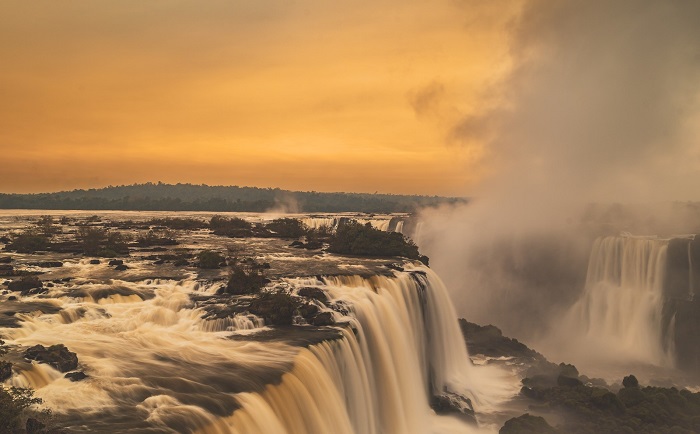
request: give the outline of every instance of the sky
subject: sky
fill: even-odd
[[[405,0],[148,0],[0,0],[0,192],[37,192],[157,181],[285,188],[295,190],[399,193],[516,198],[532,205],[534,192],[545,201],[529,208],[535,211],[566,198],[589,200],[700,200],[700,27],[700,3],[683,0],[618,0],[611,2],[532,0]]]
[[[483,143],[453,134],[453,127],[465,117],[477,115],[492,98],[484,92],[508,73],[512,64],[507,30],[522,5],[520,1],[482,2],[459,0],[414,1],[218,0],[37,0],[0,0],[0,154],[2,158],[0,192],[40,192],[154,181],[271,187],[299,190],[463,195],[484,175]]]

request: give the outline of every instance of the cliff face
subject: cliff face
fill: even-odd
[[[665,304],[664,309],[664,316],[671,343],[675,346],[676,362],[678,367],[685,370],[700,373],[700,239],[685,238],[672,239],[669,243],[668,250],[666,275],[664,285]]]

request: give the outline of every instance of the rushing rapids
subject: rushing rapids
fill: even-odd
[[[594,348],[601,354],[612,359],[629,360],[661,366],[673,365],[673,349],[664,333],[666,328],[663,322],[663,287],[666,268],[667,240],[626,235],[602,237],[596,240],[591,251],[584,293],[577,303],[572,307],[564,321],[564,329],[573,335],[581,347]]]
[[[32,255],[13,254],[15,268],[39,273],[47,284],[41,292],[0,294],[0,333],[10,351],[6,359],[13,363],[13,373],[4,386],[31,387],[54,413],[53,424],[67,432],[142,433],[171,432],[230,433],[406,433],[493,432],[495,424],[488,420],[476,429],[475,419],[492,410],[517,392],[516,380],[496,367],[474,367],[470,361],[455,312],[444,285],[432,270],[420,264],[405,263],[387,268],[385,260],[343,257],[288,248],[288,241],[220,239],[205,233],[187,234],[189,245],[201,249],[221,247],[222,243],[255,250],[257,257],[272,264],[269,274],[273,280],[264,291],[282,291],[296,298],[302,289],[313,288],[325,294],[326,302],[311,300],[320,311],[334,318],[329,326],[311,326],[300,316],[291,327],[269,327],[261,317],[226,306],[238,299],[219,297],[221,272],[153,264],[149,250],[132,252],[125,271],[117,271],[105,262],[58,253],[46,255],[63,266],[43,269]],[[54,367],[23,358],[26,348],[39,344],[48,347],[60,343],[76,354],[85,379],[77,382]],[[307,271],[327,277],[295,278],[293,270]],[[400,230],[401,220],[384,220],[385,230]],[[20,219],[9,218],[6,224],[20,231],[24,226]],[[431,407],[453,414],[439,417]]]

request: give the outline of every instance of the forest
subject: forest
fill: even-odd
[[[0,194],[0,209],[110,210],[162,211],[264,212],[274,210],[284,212],[359,212],[376,213],[411,212],[423,207],[467,202],[465,198],[432,196],[356,193],[301,192],[270,188],[181,184],[152,183],[148,183],[47,193],[21,194]]]

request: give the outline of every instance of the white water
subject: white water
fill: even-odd
[[[672,348],[664,344],[662,317],[663,299],[662,295],[668,240],[627,236],[597,238],[594,244],[590,256],[585,290],[582,296],[570,310],[560,325],[566,341],[570,345],[563,345],[570,353],[586,359],[597,359],[615,362],[636,362],[664,366],[672,366]]]
[[[323,287],[335,301],[345,302],[351,307],[352,315],[344,318],[350,322],[352,331],[344,328],[342,338],[313,346],[297,355],[294,370],[284,375],[281,384],[266,387],[265,392],[239,395],[238,400],[242,407],[229,418],[220,420],[200,431],[208,434],[219,433],[254,434],[271,433],[288,434],[299,433],[396,434],[452,432],[495,432],[496,427],[487,427],[483,430],[449,418],[439,424],[428,406],[428,397],[434,393],[449,391],[470,397],[477,411],[492,411],[518,391],[517,381],[495,367],[476,367],[471,364],[452,304],[440,279],[427,267],[418,267],[414,276],[404,272],[395,278],[376,276],[367,279],[356,276],[326,278]],[[319,283],[313,280],[298,280],[297,284],[307,286]]]
[[[16,367],[17,373],[9,380],[12,385],[33,387],[69,430],[87,425],[92,432],[118,432],[152,430],[158,432],[253,433],[336,433],[361,434],[495,432],[498,427],[486,425],[478,429],[452,417],[437,417],[427,405],[430,395],[448,390],[471,398],[477,412],[491,412],[518,391],[517,380],[493,367],[474,367],[470,362],[453,306],[440,279],[428,268],[420,266],[392,277],[375,276],[367,279],[356,276],[327,278],[322,285],[317,279],[290,279],[293,284],[321,286],[335,302],[347,303],[349,316],[335,315],[351,325],[340,328],[343,338],[324,342],[302,349],[279,342],[232,341],[226,338],[232,334],[261,330],[261,319],[248,315],[205,321],[201,310],[193,308],[188,294],[213,294],[217,286],[204,287],[193,281],[150,280],[139,283],[114,280],[100,284],[78,278],[66,286],[55,286],[44,300],[63,309],[54,315],[20,314],[22,328],[1,330],[9,345],[64,344],[78,355],[80,367],[90,378],[74,384],[48,365],[32,363]],[[226,418],[212,414],[212,408],[225,399],[242,407]],[[265,372],[286,372],[278,383]],[[105,293],[110,288],[120,288],[126,295]],[[235,391],[241,382],[249,385],[246,392]],[[80,296],[70,296],[72,289],[80,289]]]

